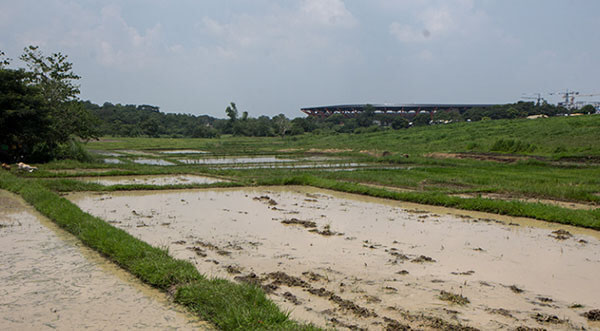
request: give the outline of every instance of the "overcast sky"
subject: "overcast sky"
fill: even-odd
[[[113,1],[73,0],[0,0],[0,49],[13,59],[17,59],[26,45],[39,45],[44,53],[61,52],[68,55],[76,73],[81,75],[81,98],[97,103],[150,104],[158,106],[165,112],[189,113],[225,117],[225,107],[234,100],[240,111],[248,111],[251,116],[285,114],[289,117],[301,116],[300,107],[335,104],[362,103],[504,103],[517,101],[523,93],[550,92],[572,89],[586,94],[600,93],[600,1],[596,0],[394,0],[183,0],[179,1],[147,0]],[[559,101],[556,97],[547,96],[551,102]],[[600,100],[599,96],[580,100]]]

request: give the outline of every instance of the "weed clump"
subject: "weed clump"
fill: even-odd
[[[593,309],[595,310],[591,310],[583,314],[584,317],[591,321],[600,321],[600,309]]]
[[[463,305],[470,303],[469,299],[459,294],[456,294],[442,290],[440,294],[439,298],[444,301],[448,301],[454,304]]]
[[[510,287],[509,285],[509,289],[514,292],[514,293],[519,294],[525,291],[523,291],[523,290],[515,285],[511,285]]]

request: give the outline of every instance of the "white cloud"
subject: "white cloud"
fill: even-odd
[[[401,42],[405,43],[409,43],[433,41],[453,37],[459,37],[463,38],[477,33],[487,22],[487,16],[484,12],[475,9],[471,0],[429,1],[425,0],[420,2],[420,6],[416,6],[412,8],[404,8],[404,11],[414,18],[415,22],[411,24],[396,22],[392,22],[389,27],[389,32]]]
[[[341,0],[304,0],[300,8],[304,19],[324,25],[344,27],[353,27],[357,22],[353,15],[348,11],[343,1]]]
[[[262,57],[266,55],[270,57],[279,56],[288,60],[302,58],[303,55],[327,49],[333,45],[336,31],[344,31],[357,25],[357,21],[347,9],[341,0],[305,0],[301,4],[288,8],[277,7],[260,15],[252,15],[244,14],[231,16],[228,21],[218,21],[210,17],[204,17],[199,25],[201,31],[211,39],[208,46],[202,45],[211,49],[217,54],[230,59],[251,58],[255,55]],[[204,39],[203,43],[208,43]]]

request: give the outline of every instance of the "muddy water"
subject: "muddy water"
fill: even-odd
[[[210,184],[224,181],[216,178],[193,175],[142,175],[140,176],[116,176],[94,177],[81,177],[76,179],[88,182],[97,183],[103,185],[130,185],[134,184],[157,185],[169,185],[192,184]]]
[[[153,245],[167,246],[174,256],[190,260],[205,274],[228,278],[257,274],[253,278],[272,290],[271,298],[292,312],[292,317],[325,326],[379,329],[397,322],[419,328],[443,327],[443,323],[457,323],[484,329],[512,329],[519,326],[540,327],[551,329],[598,328],[580,315],[587,310],[600,308],[600,234],[595,231],[524,219],[390,201],[301,187],[232,189],[93,194],[78,193],[68,197],[84,210],[101,217]],[[469,304],[460,305],[439,299],[442,290],[468,298]],[[562,235],[553,233],[559,228],[569,232]],[[584,308],[569,308],[580,304]]]
[[[102,329],[113,330],[148,329],[155,330],[178,329],[206,329],[207,325],[167,301],[164,294],[140,283],[128,274],[87,248],[81,246],[80,242],[37,213],[19,198],[4,191],[0,192],[0,330],[39,330],[43,329],[78,330],[88,328],[98,330]]]

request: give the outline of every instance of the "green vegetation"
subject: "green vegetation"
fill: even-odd
[[[600,146],[597,142],[600,135],[600,115],[587,116],[542,118],[533,120],[523,119],[452,123],[452,124],[409,128],[405,130],[390,130],[358,134],[347,133],[319,134],[307,134],[279,139],[264,137],[225,136],[221,139],[125,138],[121,137],[89,142],[89,148],[101,150],[130,149],[197,149],[219,154],[233,155],[238,154],[263,154],[282,153],[281,150],[300,149],[296,152],[306,152],[312,149],[331,149],[374,150],[408,154],[412,157],[434,152],[467,152],[486,153],[491,152],[494,144],[499,140],[517,140],[535,146],[535,152],[523,151],[518,154],[542,156],[554,159],[573,157],[600,157]],[[387,161],[393,161],[391,156]]]
[[[79,88],[73,83],[80,77],[72,72],[72,64],[66,61],[67,57],[59,52],[45,57],[35,46],[29,46],[20,59],[26,63],[29,69],[8,69],[9,60],[3,60],[0,65],[0,136],[0,161],[5,162],[25,161],[30,162],[46,162],[53,159],[73,158],[85,161],[91,160],[76,138],[85,140],[96,136],[95,118],[86,110],[78,100]]]
[[[274,117],[260,116],[256,118],[249,117],[247,111],[240,115],[236,104],[232,102],[224,111],[228,119],[220,119],[205,115],[197,116],[186,114],[166,114],[160,112],[159,107],[147,105],[126,105],[106,103],[100,106],[87,101],[80,103],[100,119],[100,131],[102,135],[107,136],[182,138],[182,137],[203,138],[212,138],[227,134],[238,136],[265,137],[282,136],[296,136],[305,133],[333,134],[342,133],[363,133],[404,129],[412,126],[417,127],[454,122],[477,121],[492,119],[508,119],[521,118],[531,115],[540,115],[553,116],[570,113],[566,109],[547,104],[535,105],[530,102],[522,102],[485,108],[474,108],[462,114],[455,110],[438,112],[433,115],[426,113],[418,114],[409,119],[391,114],[376,113],[373,107],[367,105],[364,111],[351,118],[338,114],[322,119],[310,117],[299,117],[289,121],[282,113]]]
[[[459,294],[457,294],[449,292],[442,290],[440,294],[439,299],[444,301],[448,301],[454,304],[461,305],[465,305],[471,302],[465,297]]]
[[[83,212],[70,202],[47,189],[36,181],[20,178],[5,172],[0,172],[0,188],[19,194],[40,212],[77,237],[84,243],[102,254],[147,283],[166,292],[175,292],[175,301],[189,308],[221,329],[232,330],[275,329],[317,329],[308,325],[300,325],[288,318],[288,314],[281,312],[275,304],[266,298],[264,292],[257,287],[245,284],[237,284],[218,279],[205,279],[190,262],[173,259],[166,250],[150,246],[125,232],[112,226],[100,219]]]

